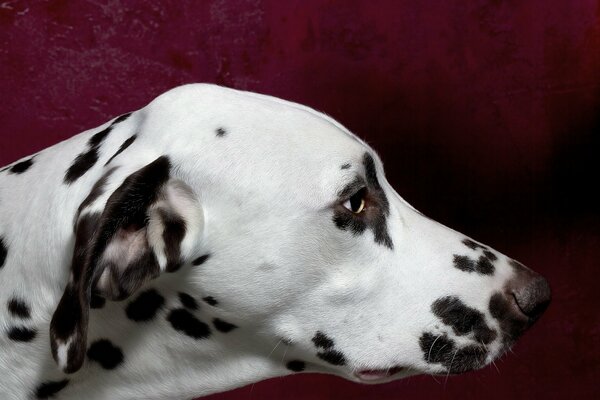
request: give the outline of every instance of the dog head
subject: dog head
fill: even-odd
[[[96,194],[79,209],[76,225],[76,240],[71,279],[54,316],[51,331],[54,356],[68,373],[78,369],[84,359],[88,306],[93,295],[116,300],[127,298],[145,283],[165,273],[185,270],[187,283],[196,294],[214,305],[214,313],[229,326],[247,328],[257,341],[286,343],[288,369],[328,372],[363,382],[381,382],[417,373],[458,373],[485,366],[499,356],[542,314],[551,297],[547,282],[529,269],[494,250],[425,217],[402,199],[386,181],[382,164],[375,151],[332,119],[305,107],[268,97],[209,86],[190,85],[168,92],[135,114],[138,134],[136,144],[108,164]]]

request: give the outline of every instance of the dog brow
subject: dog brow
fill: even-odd
[[[338,192],[339,199],[343,200],[355,193],[362,188],[366,186],[366,183],[363,178],[358,175],[354,177],[354,180],[347,184],[343,189]]]

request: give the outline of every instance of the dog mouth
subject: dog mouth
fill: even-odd
[[[382,369],[358,370],[353,373],[355,377],[362,382],[370,382],[374,383],[391,377],[396,374],[404,370],[404,367],[398,366],[394,367],[385,369]]]

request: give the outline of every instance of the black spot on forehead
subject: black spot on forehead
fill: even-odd
[[[21,326],[16,327],[10,327],[7,333],[8,338],[14,341],[27,342],[31,341],[35,338],[37,334],[36,330],[27,327]]]
[[[195,339],[207,339],[211,334],[210,327],[205,323],[199,320],[186,309],[181,308],[179,309],[175,309],[170,312],[167,318],[173,328],[178,331],[186,335]]]
[[[216,136],[219,137],[223,137],[227,132],[224,128],[220,127],[216,129]]]
[[[214,318],[213,323],[214,327],[220,332],[225,333],[227,333],[237,328],[237,326],[228,322],[222,320],[218,318]]]
[[[325,349],[329,349],[334,347],[334,341],[326,335],[320,331],[317,331],[313,338],[312,337],[312,341],[316,347]]]
[[[47,399],[51,398],[63,389],[68,385],[69,381],[68,379],[64,379],[59,381],[48,381],[41,384],[35,389],[35,395],[37,399]]]
[[[189,309],[192,310],[197,310],[198,308],[198,304],[195,299],[195,298],[188,294],[179,291],[178,296],[180,300],[180,301],[184,307]]]
[[[17,174],[21,174],[28,170],[33,164],[33,158],[30,158],[23,161],[21,161],[11,166],[8,170],[9,173]]]
[[[210,254],[206,254],[199,257],[192,262],[193,265],[196,266],[202,265],[204,263],[210,258]]]
[[[19,298],[13,297],[8,301],[7,306],[9,313],[15,317],[26,319],[30,318],[30,311],[29,307],[25,302],[25,301]]]
[[[298,360],[293,360],[291,361],[290,361],[286,364],[286,368],[294,372],[300,372],[304,371],[306,367],[305,362]]]
[[[207,296],[203,298],[203,302],[204,301],[208,304],[212,306],[214,306],[218,305],[218,301],[213,297],[211,296]]]
[[[149,289],[139,294],[133,301],[131,301],[126,308],[126,314],[129,319],[138,322],[143,322],[151,320],[155,317],[157,312],[161,309],[165,301],[162,295],[161,295],[154,289]]]
[[[326,350],[318,353],[317,352],[317,356],[321,359],[333,365],[337,366],[341,366],[346,364],[346,360],[344,355],[340,351],[332,350]]]
[[[474,339],[478,342],[486,344],[490,343],[496,336],[496,332],[488,327],[485,321],[483,313],[473,308],[469,307],[465,304],[456,296],[448,296],[436,300],[432,305],[432,312],[445,324],[452,327],[455,334],[461,336],[473,333]]]
[[[107,339],[100,339],[91,344],[87,352],[87,355],[89,359],[100,364],[102,368],[109,370],[114,369],[123,362],[124,358],[122,350]]]
[[[109,164],[116,157],[129,147],[137,138],[137,135],[134,134],[134,135],[125,140],[114,155],[105,163],[105,166]]]
[[[5,244],[2,236],[0,236],[0,267],[1,269],[4,265],[8,253],[8,249]]]

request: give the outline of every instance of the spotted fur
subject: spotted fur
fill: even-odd
[[[150,399],[193,398],[278,376],[301,372],[331,373],[361,383],[380,383],[417,374],[449,374],[480,368],[502,355],[541,314],[551,298],[547,281],[505,255],[426,218],[398,195],[386,180],[382,162],[374,150],[334,120],[307,107],[266,96],[207,85],[188,85],[166,92],[145,107],[0,169],[0,398],[113,399]]]

